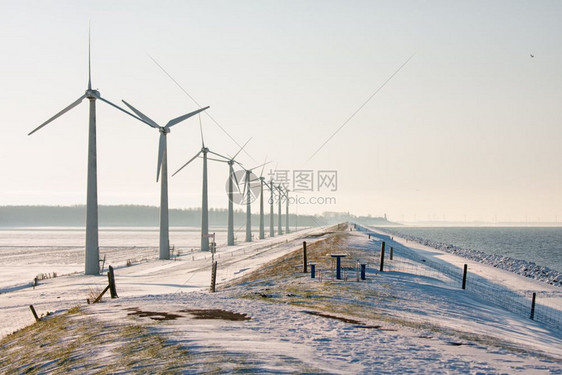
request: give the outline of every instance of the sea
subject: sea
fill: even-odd
[[[395,232],[428,240],[457,246],[465,249],[481,251],[488,254],[505,256],[515,259],[523,260],[547,267],[555,271],[562,272],[562,227],[433,227],[403,226],[390,228]]]

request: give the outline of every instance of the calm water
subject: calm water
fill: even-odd
[[[523,260],[530,261],[542,266],[546,266],[554,270],[562,272],[562,228],[546,227],[399,227],[392,230],[402,233],[435,241],[458,246],[463,248],[477,250],[490,254],[497,254]]]

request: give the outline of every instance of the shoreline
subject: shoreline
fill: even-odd
[[[388,234],[399,237],[405,240],[410,241],[455,255],[500,269],[554,286],[558,287],[562,287],[562,272],[550,268],[545,266],[541,266],[533,262],[502,255],[490,254],[477,250],[465,248],[451,244],[431,240],[407,234],[401,233],[393,228],[385,228],[365,226],[372,230],[379,230]]]

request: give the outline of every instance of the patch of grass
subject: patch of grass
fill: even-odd
[[[265,364],[250,353],[238,352],[225,352],[217,348],[210,348],[206,351],[191,352],[182,342],[172,342],[154,326],[96,320],[89,310],[75,306],[66,313],[52,316],[4,338],[0,342],[0,374],[41,374],[94,373],[99,374],[132,373],[148,374],[159,373],[171,374],[190,373],[227,373],[232,372],[259,373]],[[289,367],[299,373],[321,373],[318,369],[312,368],[294,358],[279,356],[280,366]]]

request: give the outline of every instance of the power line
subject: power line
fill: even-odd
[[[357,110],[334,132],[307,160],[307,162],[311,160],[334,136],[362,109],[389,81],[412,59],[414,55],[412,55],[376,90],[366,101],[361,104]]]

